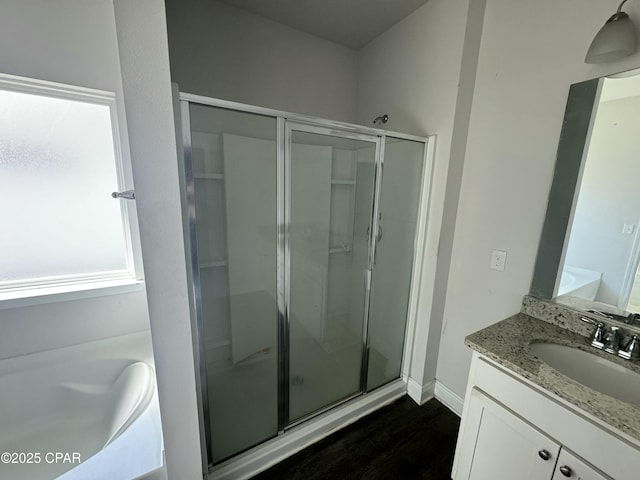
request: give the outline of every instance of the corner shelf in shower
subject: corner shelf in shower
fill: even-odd
[[[351,251],[351,246],[347,246],[349,245],[345,246],[330,248],[329,250],[329,254],[346,253],[350,253]]]
[[[355,186],[356,183],[355,180],[354,180],[333,179],[331,181],[332,186],[333,185],[353,186]]]
[[[223,174],[215,173],[196,173],[192,176],[196,179],[215,180],[224,180],[224,176]]]
[[[231,344],[231,340],[227,338],[216,338],[209,340],[205,340],[205,348],[214,349],[232,345]]]
[[[217,260],[215,261],[207,261],[199,262],[200,269],[201,268],[216,268],[227,267],[228,264],[226,260]]]

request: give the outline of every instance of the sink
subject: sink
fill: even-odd
[[[530,345],[530,351],[539,359],[554,369],[568,377],[592,389],[627,403],[640,407],[640,374],[634,372],[611,361],[578,349],[556,344],[544,343],[535,343]]]

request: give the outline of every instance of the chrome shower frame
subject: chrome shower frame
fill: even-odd
[[[424,153],[418,215],[414,244],[409,307],[405,321],[405,339],[401,367],[401,379],[406,383],[411,360],[411,344],[407,341],[414,330],[418,288],[425,234],[419,222],[426,222],[428,205],[424,196],[429,194],[432,169],[433,146],[430,142],[430,138],[304,115],[185,93],[179,93],[179,112],[182,129],[181,133],[185,190],[184,198],[185,232],[190,236],[186,241],[190,242],[189,276],[192,307],[192,327],[194,334],[194,346],[204,353],[203,321],[197,252],[194,181],[191,169],[191,136],[189,104],[195,104],[276,118],[277,202],[277,279],[278,375],[278,434],[269,443],[276,441],[289,429],[299,429],[302,424],[342,405],[348,408],[360,397],[368,395],[367,383],[369,332],[368,328],[372,278],[379,230],[379,207],[381,195],[385,146],[387,137],[424,143]],[[362,338],[362,360],[359,392],[293,422],[289,422],[289,365],[290,263],[289,228],[291,211],[287,193],[290,189],[291,170],[290,141],[292,131],[316,133],[369,142],[375,145],[375,173],[367,271],[365,278],[365,302]],[[196,383],[199,394],[199,416],[201,424],[201,441],[205,474],[228,467],[230,460],[214,467],[211,458],[211,428],[208,395],[208,382],[204,354],[198,353],[195,357],[197,376]]]

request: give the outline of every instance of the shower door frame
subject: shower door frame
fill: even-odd
[[[284,121],[284,242],[284,313],[284,321],[279,324],[279,330],[283,331],[284,348],[280,349],[282,376],[279,382],[280,394],[278,398],[283,400],[278,413],[279,433],[284,433],[284,431],[366,393],[366,384],[368,368],[368,335],[372,272],[377,240],[378,222],[379,204],[384,143],[384,136],[344,130],[333,126],[325,126],[317,122],[308,122],[287,118]],[[292,422],[290,418],[289,404],[290,392],[289,383],[290,371],[290,325],[291,255],[290,240],[292,176],[292,137],[294,131],[370,143],[375,149],[374,160],[375,164],[370,225],[368,236],[367,267],[364,273],[363,283],[365,288],[361,341],[362,352],[361,357],[359,387],[357,392],[328,404],[301,417]]]
[[[269,451],[277,450],[278,441],[286,445],[285,431],[291,430],[310,438],[322,438],[306,433],[306,423],[318,423],[308,428],[320,431],[327,428],[323,423],[323,414],[343,408],[345,417],[370,407],[353,404],[372,395],[371,402],[388,402],[406,392],[413,351],[413,341],[417,312],[417,299],[421,281],[423,259],[428,248],[427,232],[434,162],[434,136],[425,137],[364,126],[187,93],[179,92],[176,114],[180,120],[182,131],[178,133],[183,155],[181,170],[185,184],[183,193],[185,225],[189,256],[187,264],[194,341],[196,374],[203,468],[205,475],[214,472],[236,472],[247,465],[268,462]],[[204,356],[203,321],[197,254],[194,182],[191,170],[191,152],[190,103],[269,117],[276,119],[277,209],[277,281],[277,294],[278,384],[277,388],[278,428],[277,435],[230,458],[214,465],[211,460],[211,431],[206,364]],[[287,138],[287,124],[296,126],[295,131],[321,132],[345,138],[376,140],[374,193],[369,243],[368,274],[365,281],[367,286],[363,332],[363,351],[359,392],[289,424],[288,417],[289,394],[288,359],[280,358],[284,351],[288,355],[289,314],[288,291],[289,274],[288,225],[289,216],[285,185],[290,179],[290,165],[287,173]],[[423,143],[424,149],[416,231],[414,241],[409,301],[405,322],[404,343],[399,378],[375,389],[377,395],[366,390],[368,363],[368,323],[371,280],[378,228],[380,195],[383,174],[384,152],[387,137]]]

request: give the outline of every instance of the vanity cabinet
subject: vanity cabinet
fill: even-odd
[[[593,467],[567,450],[562,448],[558,459],[552,480],[565,480],[568,478],[575,480],[611,480],[611,478],[599,472]]]
[[[456,479],[475,480],[504,479],[517,479],[528,480],[551,479],[561,446],[556,442],[476,389],[472,389],[465,429],[461,434],[463,441],[459,448],[465,455],[461,458]]]
[[[545,479],[554,480],[564,480],[568,478],[576,480],[612,480],[584,461],[529,423],[473,387],[470,394],[465,431],[461,433],[463,441],[458,449],[467,455],[459,460],[458,475],[455,480],[461,479],[470,480],[508,479],[535,480]]]
[[[519,479],[554,480],[637,480],[640,469],[640,443],[589,414],[561,400],[524,378],[496,363],[474,352],[452,475],[452,480],[486,480]]]

